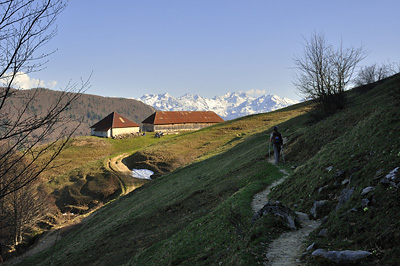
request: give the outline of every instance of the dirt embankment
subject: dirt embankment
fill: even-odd
[[[176,158],[172,155],[165,152],[161,153],[144,151],[140,151],[121,159],[120,162],[130,169],[146,169],[150,170],[154,172],[152,178],[156,178],[161,176],[172,171],[176,168],[185,163],[180,164],[176,163]]]

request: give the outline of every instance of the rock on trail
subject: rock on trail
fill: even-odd
[[[272,189],[282,183],[289,175],[284,169],[280,169],[280,170],[284,175],[281,179],[277,180],[274,182],[264,190],[258,193],[253,196],[252,205],[252,209],[254,213],[258,212],[267,202],[268,204],[268,196]],[[275,162],[274,158],[269,158],[268,161],[269,163],[273,163]]]

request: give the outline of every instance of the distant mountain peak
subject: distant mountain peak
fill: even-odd
[[[286,98],[282,98],[276,95],[265,94],[259,97],[253,97],[245,93],[235,92],[229,92],[221,96],[216,96],[213,98],[205,98],[196,94],[187,93],[182,96],[176,98],[167,93],[155,95],[156,94],[144,94],[139,100],[161,111],[213,111],[223,118],[225,121],[252,114],[268,112],[276,110],[299,102],[297,101]]]

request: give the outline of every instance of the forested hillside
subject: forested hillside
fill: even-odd
[[[69,119],[72,121],[67,124],[67,131],[77,126],[81,121],[81,124],[78,128],[73,136],[81,136],[90,135],[90,127],[104,117],[114,111],[139,124],[147,117],[153,113],[155,109],[138,100],[123,98],[119,98],[105,97],[81,93],[77,99],[67,109],[63,114],[65,119]],[[13,113],[27,107],[25,115],[31,115],[42,116],[60,96],[62,92],[39,88],[38,89],[13,91],[17,95],[11,99],[8,104],[14,108]],[[55,136],[62,129],[58,128],[50,137],[48,141],[52,140],[51,136]],[[37,95],[32,101],[28,101],[33,93],[37,93]]]

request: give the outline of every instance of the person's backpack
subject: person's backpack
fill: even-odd
[[[278,145],[282,145],[282,137],[280,133],[278,132],[274,132],[273,135],[273,144]]]

